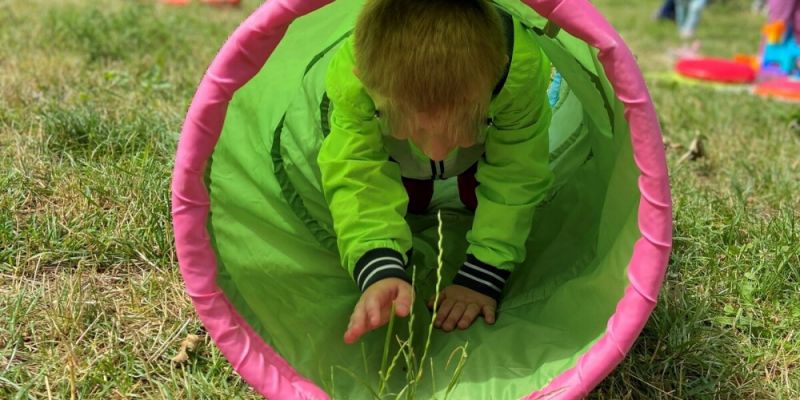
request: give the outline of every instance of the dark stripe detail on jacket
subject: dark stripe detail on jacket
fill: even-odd
[[[453,281],[454,284],[466,287],[493,298],[499,302],[507,280],[510,276],[510,271],[497,268],[482,262],[469,253],[466,261],[459,270]]]
[[[404,265],[402,254],[394,250],[387,248],[378,248],[366,252],[356,263],[353,275],[359,288],[362,292],[379,280],[391,277],[398,278],[411,283],[411,280],[406,272],[407,265]]]

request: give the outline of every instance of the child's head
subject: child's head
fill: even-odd
[[[485,122],[492,91],[504,73],[508,61],[504,33],[498,13],[487,0],[369,0],[359,18],[355,30],[355,48],[356,72],[382,112],[389,120],[393,135],[399,138],[409,138],[431,158],[441,159],[456,146],[467,147],[473,144],[479,129]]]

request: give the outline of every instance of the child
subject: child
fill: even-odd
[[[548,165],[548,130],[551,114],[546,94],[551,68],[531,35],[515,19],[500,13],[486,0],[368,0],[358,19],[353,36],[340,47],[330,65],[325,85],[332,103],[331,130],[323,143],[318,157],[324,194],[329,205],[343,263],[362,292],[343,340],[353,344],[360,336],[387,323],[393,303],[398,317],[409,314],[413,296],[407,269],[411,261],[411,232],[404,218],[407,212],[425,212],[433,192],[433,180],[458,176],[460,198],[475,214],[465,261],[451,284],[443,289],[435,327],[448,331],[468,328],[479,315],[493,325],[497,304],[514,266],[523,261],[535,207],[542,200],[553,178]]]

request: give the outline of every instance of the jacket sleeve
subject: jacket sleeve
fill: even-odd
[[[326,77],[326,88],[333,107],[330,124],[330,133],[323,142],[318,157],[318,162],[321,172],[323,191],[331,213],[341,260],[362,291],[380,279],[395,277],[410,281],[405,270],[408,264],[411,246],[411,232],[404,218],[408,197],[402,184],[399,166],[390,160],[383,144],[373,103],[352,70],[352,50],[350,42],[345,42],[332,61]]]
[[[522,262],[526,256],[525,244],[529,235],[536,206],[545,198],[553,179],[549,164],[549,147],[548,132],[552,114],[547,97],[550,69],[549,63],[536,45],[528,59],[518,63],[520,70],[508,93],[512,99],[496,111],[493,122],[496,131],[487,135],[484,157],[479,161],[476,177],[479,183],[476,192],[478,203],[472,229],[467,235],[468,244],[467,259],[454,279],[454,283],[465,286],[499,300],[506,282],[516,264]]]

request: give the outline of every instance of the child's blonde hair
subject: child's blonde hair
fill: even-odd
[[[443,131],[430,133],[444,136],[456,143],[472,143],[481,123],[485,122],[491,92],[503,75],[507,62],[505,34],[499,14],[487,0],[368,0],[358,19],[355,30],[355,60],[357,74],[372,95],[384,100],[382,112],[388,117],[393,133],[406,132],[410,129],[417,129],[414,121],[418,113],[431,115],[441,122]]]

